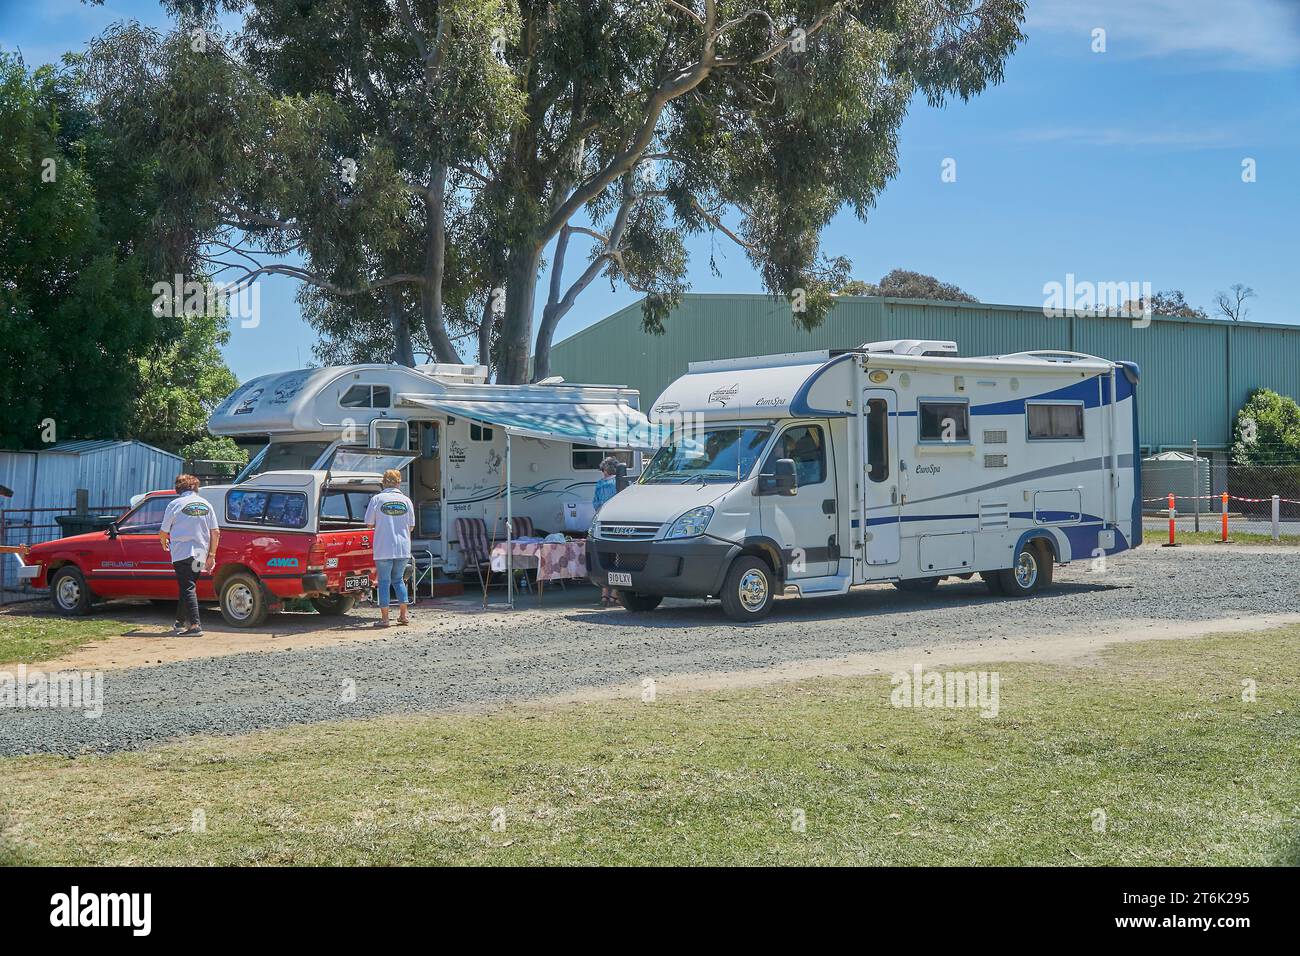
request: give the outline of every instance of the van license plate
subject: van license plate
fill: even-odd
[[[609,586],[621,586],[632,587],[631,573],[611,572],[608,575],[608,580]]]
[[[358,576],[347,576],[344,580],[344,590],[349,591],[370,589],[370,579],[368,575],[362,575]]]

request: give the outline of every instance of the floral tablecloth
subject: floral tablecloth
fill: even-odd
[[[555,580],[563,578],[574,578],[585,579],[588,575],[586,560],[586,541],[577,540],[564,543],[528,542],[512,542],[513,566],[517,568],[537,566],[539,580]],[[490,554],[490,566],[493,571],[504,572],[506,568],[506,546],[504,542],[493,547]]]

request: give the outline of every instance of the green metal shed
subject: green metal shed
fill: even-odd
[[[1135,327],[1128,318],[1098,316],[1050,317],[1039,307],[942,302],[874,297],[840,297],[824,325],[809,332],[795,327],[787,300],[759,294],[688,294],[666,321],[663,336],[644,333],[638,301],[553,346],[551,372],[574,382],[627,385],[638,389],[647,408],[669,382],[685,372],[689,361],[822,349],[852,348],[869,341],[914,338],[954,340],[964,356],[999,354],[1035,349],[1064,349],[1137,362],[1141,366],[1140,423],[1142,445],[1153,451],[1190,448],[1195,438],[1205,450],[1225,448],[1231,441],[1231,421],[1251,390],[1263,386],[1300,400],[1300,326],[1198,319],[1153,317],[1148,327]]]

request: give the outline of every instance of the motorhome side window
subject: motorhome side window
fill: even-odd
[[[871,481],[878,483],[887,480],[889,476],[888,413],[888,403],[883,399],[869,399],[867,403],[867,448],[868,476]]]
[[[1084,438],[1084,408],[1082,403],[1040,403],[1026,402],[1028,436],[1029,440],[1078,440]]]
[[[799,486],[814,485],[823,482],[826,477],[826,466],[825,443],[822,429],[818,426],[795,426],[783,432],[768,457],[763,471],[767,474],[775,474],[775,461],[787,458],[794,461],[797,482]]]
[[[305,527],[307,522],[307,500],[305,494],[296,492],[272,492],[248,490],[231,490],[226,497],[226,517],[228,522],[244,524],[268,524],[280,527],[297,528]]]
[[[922,401],[918,403],[919,437],[921,442],[952,443],[969,441],[969,405],[963,401]]]
[[[494,432],[492,428],[471,422],[469,426],[469,436],[471,441],[478,442],[491,442],[494,436]]]
[[[601,461],[608,457],[613,457],[623,463],[631,470],[632,464],[632,451],[606,449],[595,446],[575,444],[572,447],[572,469],[577,470],[599,470]]]
[[[388,408],[391,404],[391,392],[389,386],[364,384],[355,384],[350,387],[340,396],[339,403],[341,407],[350,408]]]

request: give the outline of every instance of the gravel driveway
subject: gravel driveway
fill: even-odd
[[[234,734],[307,722],[478,706],[568,694],[675,674],[737,671],[866,652],[1056,633],[1062,629],[1112,631],[1134,620],[1188,621],[1300,612],[1300,549],[1184,547],[1174,551],[1148,546],[1111,560],[1104,571],[1091,571],[1087,561],[1057,569],[1055,588],[1029,600],[992,599],[979,581],[946,581],[933,595],[906,595],[889,586],[864,588],[837,598],[781,601],[767,622],[746,627],[730,625],[717,606],[675,600],[646,615],[568,606],[505,613],[424,613],[425,628],[393,629],[382,639],[311,649],[199,659],[104,673],[104,713],[90,720],[77,711],[0,709],[0,755],[130,749],[189,734]]]

